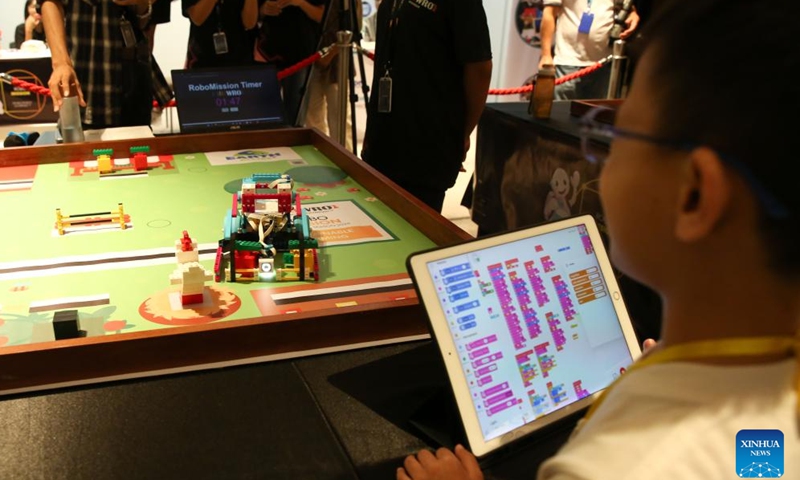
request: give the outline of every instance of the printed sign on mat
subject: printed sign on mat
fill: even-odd
[[[376,221],[367,214],[353,201],[336,201],[334,202],[317,203],[302,206],[308,214],[311,227],[312,235],[323,246],[328,246],[365,243],[380,241],[393,240],[393,236]]]
[[[209,152],[205,154],[210,164],[214,166],[265,162],[284,161],[303,160],[291,147],[271,147],[269,148],[261,148],[233,151]]]

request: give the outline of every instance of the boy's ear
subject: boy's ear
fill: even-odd
[[[693,242],[703,239],[713,231],[730,205],[732,188],[724,165],[718,154],[712,149],[705,147],[697,147],[689,153],[688,164],[688,171],[684,174],[678,199],[678,208],[675,227],[675,233],[678,240],[685,242]]]

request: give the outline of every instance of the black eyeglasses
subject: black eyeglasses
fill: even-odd
[[[689,151],[700,146],[700,143],[661,138],[616,127],[612,125],[599,122],[595,119],[600,113],[610,109],[603,107],[595,107],[584,115],[580,121],[581,143],[582,153],[587,160],[593,163],[603,163],[608,155],[610,143],[617,138],[622,138],[641,141],[667,148],[685,151]],[[717,152],[724,163],[735,170],[741,175],[752,191],[769,217],[778,219],[787,218],[790,214],[788,209],[778,198],[774,196],[752,172],[748,166],[737,159]],[[597,141],[604,138],[605,142]]]

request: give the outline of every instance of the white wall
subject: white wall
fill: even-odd
[[[25,4],[25,0],[0,0],[0,31],[2,31],[2,38],[0,41],[0,46],[4,49],[9,48],[9,44],[14,41],[14,35],[16,26],[24,21],[23,14],[23,9]]]

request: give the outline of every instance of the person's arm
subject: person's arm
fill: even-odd
[[[470,135],[476,126],[479,120],[485,106],[492,73],[492,60],[468,63],[464,67],[465,105],[466,103],[465,118],[465,155],[469,148]]]
[[[553,64],[552,48],[557,19],[561,12],[563,7],[548,5],[543,9],[540,27],[541,45],[541,56],[539,64],[539,70],[545,64]]]
[[[268,0],[263,3],[259,9],[259,17],[263,18],[267,16],[278,16],[282,13],[282,8],[277,0]]]
[[[217,4],[218,0],[200,0],[186,10],[186,14],[193,24],[200,26],[206,21]]]
[[[138,26],[143,30],[150,22],[152,14],[152,4],[155,0],[112,0],[114,4],[124,7],[133,7],[138,19]]]
[[[61,0],[45,0],[41,7],[42,19],[51,53],[52,73],[48,85],[51,91],[55,111],[59,110],[63,102],[63,96],[71,95],[70,89],[73,84],[77,91],[77,95],[81,106],[86,106],[80,84],[77,78],[71,58],[67,49],[64,19],[64,8]]]
[[[241,15],[241,20],[245,30],[249,30],[255,28],[258,21],[259,9],[257,0],[245,0],[242,8]]]
[[[282,9],[288,6],[295,6],[301,9],[306,15],[310,19],[317,23],[321,23],[324,15],[324,5],[314,5],[305,0],[277,0]]]
[[[36,27],[38,26],[40,18],[38,18],[38,13],[33,15],[29,15],[26,19],[24,26],[24,41],[27,41],[33,39],[33,33]]]

